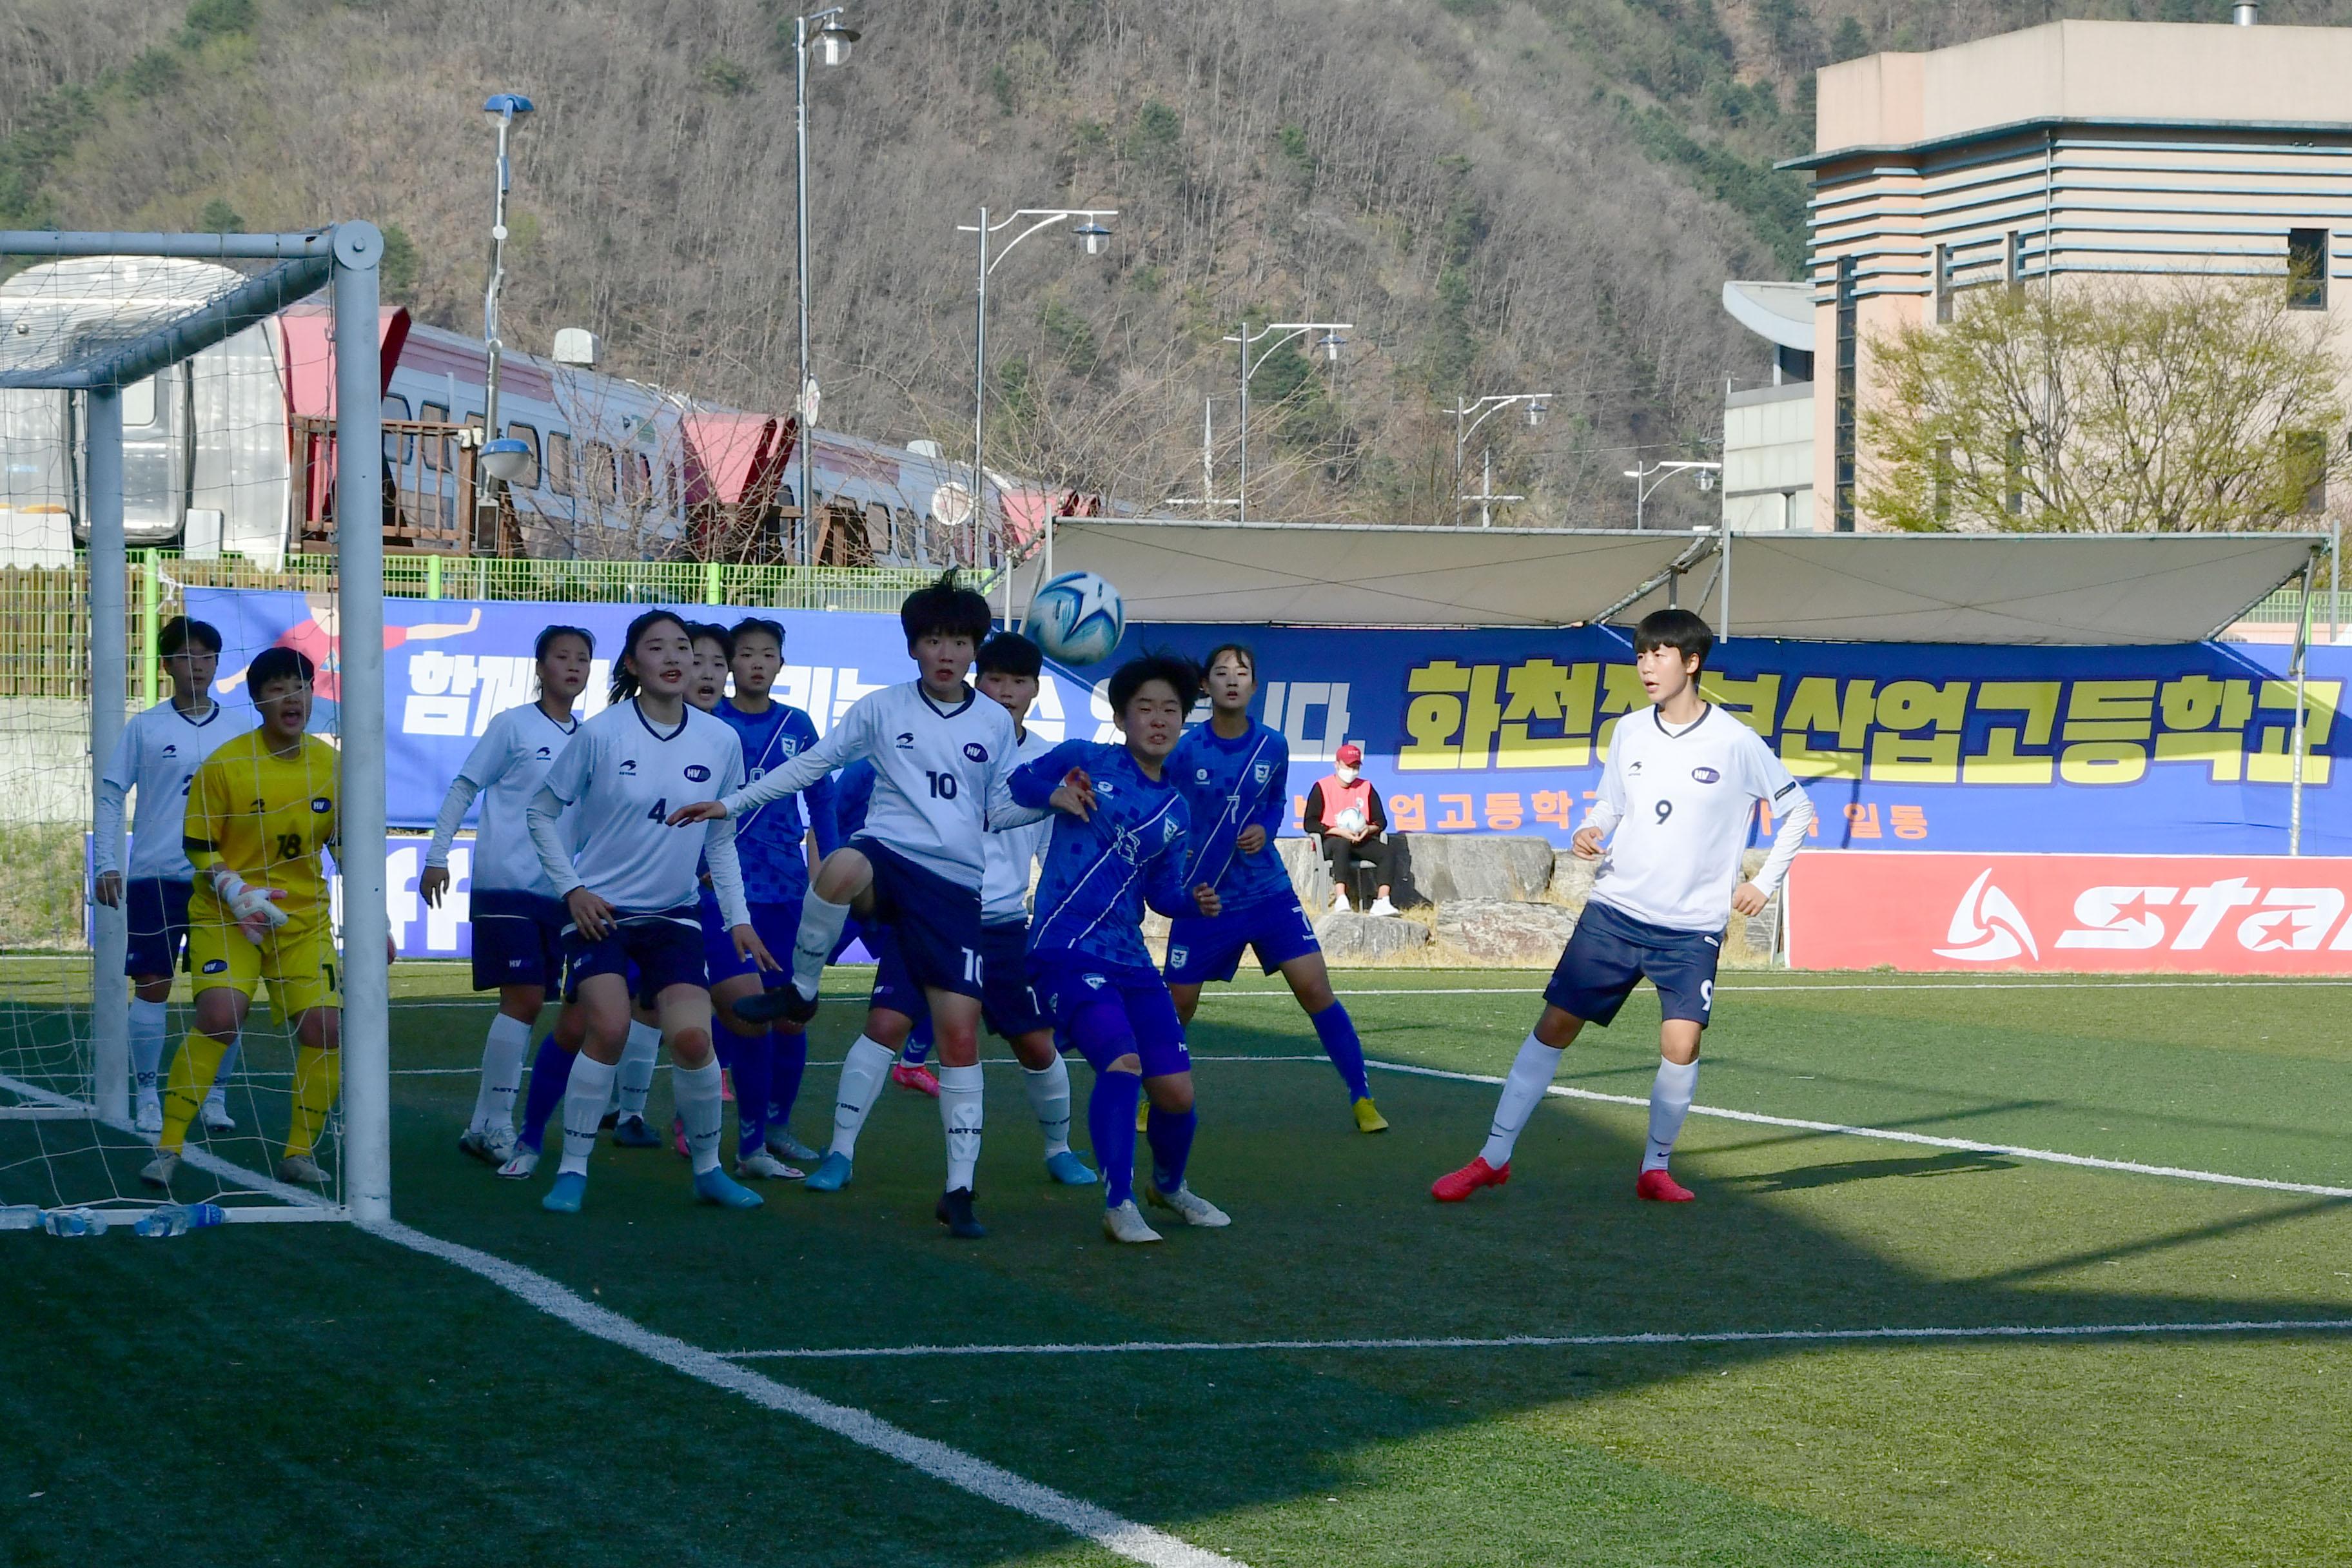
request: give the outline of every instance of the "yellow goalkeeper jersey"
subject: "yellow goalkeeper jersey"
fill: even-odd
[[[336,844],[338,832],[337,752],[317,735],[303,735],[299,752],[290,758],[274,754],[263,731],[257,729],[220,745],[197,770],[192,781],[184,826],[185,848],[197,874],[190,909],[191,921],[226,922],[226,917],[215,895],[209,874],[213,866],[225,864],[250,884],[281,889],[286,895],[279,907],[296,921],[326,918],[330,895],[319,852]]]

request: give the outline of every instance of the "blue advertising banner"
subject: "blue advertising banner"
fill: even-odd
[[[1766,739],[1809,790],[1823,846],[1897,850],[2276,854],[2286,848],[2294,702],[2284,647],[2213,644],[2113,649],[1810,643],[1736,638],[1717,648],[1705,689]],[[1563,845],[1591,804],[1614,724],[1645,706],[1625,633],[1607,628],[1444,632],[1181,626],[1130,627],[1121,652],[1159,645],[1201,656],[1230,636],[1252,644],[1260,658],[1262,717],[1290,738],[1292,793],[1300,804],[1343,740],[1358,742],[1396,831],[1538,834]],[[385,634],[391,821],[429,826],[449,779],[497,710],[531,700],[531,640],[550,623],[579,624],[595,634],[599,661],[583,709],[600,707],[612,656],[635,605],[387,600]],[[895,616],[680,605],[690,620],[769,615],[787,626],[787,665],[777,691],[826,730],[858,695],[912,675]],[[190,589],[189,610],[223,629],[222,692],[236,700],[251,655],[282,642],[325,660],[333,631],[332,601],[297,594]],[[2336,721],[2352,649],[2314,648],[2305,694],[2304,851],[2352,855],[2352,824],[2334,767],[2347,747]],[[1030,722],[1051,739],[1110,736],[1103,665],[1083,672],[1052,669]],[[339,689],[331,665],[320,679],[320,729],[329,728]]]

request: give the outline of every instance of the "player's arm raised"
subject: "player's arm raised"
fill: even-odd
[[[1012,771],[1006,782],[1011,798],[1022,807],[1050,808],[1084,820],[1089,819],[1095,805],[1091,779],[1081,765],[1090,750],[1087,742],[1068,740],[1045,754]]]
[[[737,816],[783,797],[802,792],[847,762],[856,751],[856,737],[866,730],[866,699],[863,699],[813,746],[756,780],[715,800],[690,804],[672,813],[667,819],[669,826],[685,826]]]

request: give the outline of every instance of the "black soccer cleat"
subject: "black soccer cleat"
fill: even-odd
[[[960,1239],[978,1239],[987,1236],[987,1230],[976,1218],[974,1213],[974,1194],[970,1187],[945,1191],[935,1208],[935,1218],[948,1228],[950,1235]]]
[[[814,1017],[818,1009],[817,998],[803,996],[793,984],[786,984],[739,1000],[733,1005],[738,1017],[749,1022],[786,1022],[804,1024]]]

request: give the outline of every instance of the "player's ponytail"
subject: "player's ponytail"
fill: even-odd
[[[608,701],[615,704],[636,696],[641,685],[634,662],[641,640],[656,626],[666,623],[675,626],[691,641],[691,632],[683,618],[670,611],[656,609],[643,613],[631,622],[625,634],[623,653],[614,663],[608,691]]]

